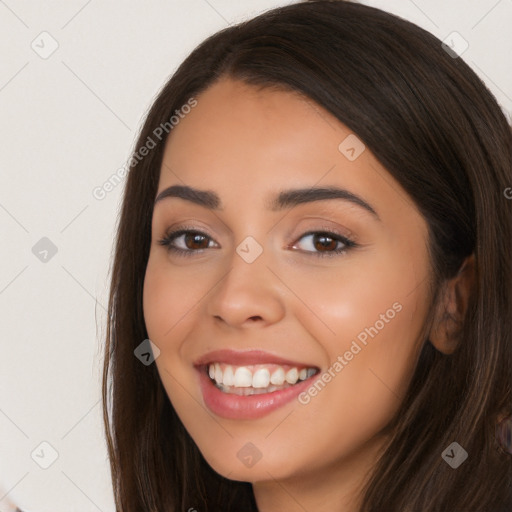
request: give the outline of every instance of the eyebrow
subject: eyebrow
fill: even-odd
[[[300,204],[331,199],[336,199],[348,201],[363,208],[369,212],[378,220],[381,220],[376,211],[370,204],[360,197],[353,193],[345,189],[336,187],[312,187],[314,188],[290,189],[281,191],[274,197],[266,203],[268,209],[274,211],[278,211],[296,206]],[[155,200],[155,205],[164,199],[174,197],[189,201],[212,210],[223,210],[222,203],[219,196],[215,192],[207,190],[202,190],[187,186],[177,185],[172,185],[159,193]]]

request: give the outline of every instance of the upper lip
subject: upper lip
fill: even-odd
[[[259,350],[238,351],[229,349],[222,349],[209,352],[198,358],[194,363],[195,366],[201,366],[216,362],[230,364],[238,366],[243,365],[268,364],[289,365],[291,366],[317,368],[315,365],[295,361],[288,359],[266,352]]]

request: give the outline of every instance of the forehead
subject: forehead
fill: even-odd
[[[196,188],[216,190],[221,197],[223,204],[240,203],[240,197],[252,204],[261,204],[277,189],[335,185],[348,190],[383,208],[403,209],[402,214],[415,209],[414,204],[402,188],[349,128],[318,104],[298,93],[271,88],[260,88],[235,80],[223,78],[196,97],[197,105],[181,118],[168,137],[160,177],[158,193],[171,185],[188,185]]]
[[[297,153],[296,143],[302,142],[311,153],[315,146],[324,152],[331,144],[331,150],[336,148],[334,130],[346,131],[342,124],[310,100],[294,92],[264,88],[257,88],[239,81],[223,79],[213,85],[197,97],[197,105],[171,132],[168,142],[169,151],[181,153],[180,149],[185,144],[199,150],[201,156],[205,154],[218,160],[235,154],[242,147],[247,157],[260,153],[263,146],[268,157],[277,153],[291,157]],[[325,138],[327,134],[325,130],[329,130],[332,140],[327,140],[319,147],[319,137]],[[188,158],[195,158],[195,154],[188,154]],[[222,148],[224,152],[220,152],[216,148]]]
[[[165,165],[187,173],[190,178],[206,182],[230,173],[232,179],[246,183],[247,179],[255,185],[263,178],[304,179],[308,181],[318,178],[335,165],[349,163],[340,160],[339,144],[352,132],[318,105],[294,92],[255,87],[242,82],[223,78],[197,97],[197,105],[174,126],[168,138],[164,159],[162,178],[165,178]]]

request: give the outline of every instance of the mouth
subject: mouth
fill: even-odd
[[[318,369],[314,367],[304,367],[287,365],[267,364],[263,364],[236,366],[229,364],[216,362],[203,366],[202,371],[207,373],[214,385],[221,391],[228,394],[235,394],[239,396],[249,396],[268,393],[272,393],[286,389],[310,378],[318,373]]]
[[[217,351],[207,355],[196,361],[194,365],[199,373],[200,386],[205,404],[210,411],[222,417],[232,419],[253,419],[261,417],[286,404],[310,386],[314,377],[321,371],[317,366],[286,360],[261,351],[238,352],[234,351]]]

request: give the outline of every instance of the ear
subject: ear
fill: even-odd
[[[441,352],[446,354],[450,354],[454,352],[458,345],[463,324],[469,301],[472,293],[475,280],[476,270],[476,266],[474,254],[470,254],[464,261],[457,275],[444,283],[436,309],[432,326],[429,337],[430,342]]]

